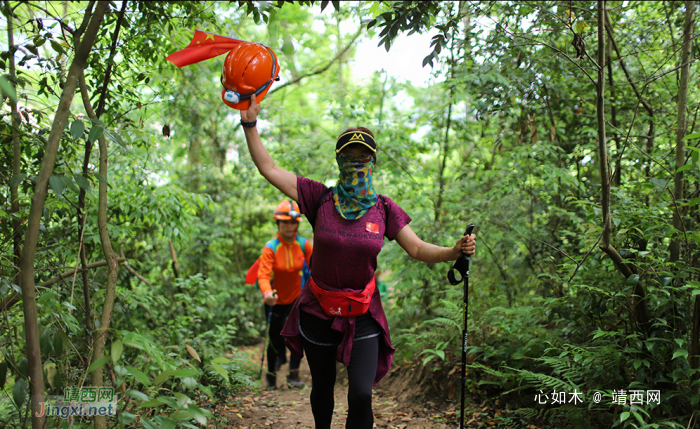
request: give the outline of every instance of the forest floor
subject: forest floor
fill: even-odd
[[[288,365],[284,365],[277,373],[277,390],[271,391],[252,389],[242,392],[227,406],[220,410],[220,415],[229,421],[216,427],[226,429],[240,429],[271,428],[288,429],[314,428],[314,422],[309,399],[311,388],[311,378],[307,362],[303,358],[300,370],[300,378],[307,385],[302,388],[291,388],[286,385],[286,377],[288,373]],[[375,419],[375,428],[402,429],[445,429],[458,427],[459,407],[459,391],[451,402],[443,399],[425,400],[416,389],[416,385],[409,374],[402,373],[402,367],[394,366],[391,371],[378,385],[373,392],[373,408]],[[335,404],[332,428],[345,428],[345,421],[347,414],[347,374],[343,365],[339,363],[335,391]],[[490,406],[470,404],[466,416],[465,427],[471,428],[492,427],[498,423],[493,419],[493,411]],[[262,344],[239,349],[252,365],[259,367],[262,356]]]

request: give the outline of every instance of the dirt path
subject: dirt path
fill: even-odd
[[[311,381],[308,365],[303,358],[300,370],[300,378],[308,385],[300,389],[289,388],[286,384],[286,377],[288,373],[288,365],[284,365],[278,372],[277,390],[273,391],[248,392],[238,396],[237,401],[233,403],[222,413],[230,422],[221,428],[230,429],[244,429],[267,428],[292,429],[315,428],[309,400]],[[406,429],[410,428],[431,429],[441,429],[454,428],[455,407],[438,407],[430,401],[423,404],[401,402],[397,396],[398,392],[392,392],[382,386],[382,382],[374,389],[373,406],[376,428]],[[347,380],[345,368],[339,363],[335,391],[335,407],[332,428],[345,428],[345,421],[347,414]],[[256,366],[261,362],[262,344],[255,347]]]

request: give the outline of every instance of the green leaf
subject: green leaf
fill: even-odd
[[[159,429],[161,426],[159,424],[155,423],[152,421],[142,418],[141,420],[141,424],[147,429]]]
[[[77,174],[73,176],[75,181],[79,187],[83,189],[87,192],[90,192],[91,186],[89,180],[86,179],[83,175]]]
[[[160,429],[175,429],[176,425],[177,425],[176,421],[173,420],[169,418],[163,416],[159,416],[161,420],[160,423]]]
[[[152,384],[151,383],[147,375],[142,372],[136,368],[128,365],[124,367],[133,375],[136,380],[137,380],[146,386],[150,386]]]
[[[681,172],[692,168],[696,168],[699,167],[693,164],[687,164],[677,169],[676,172]]]
[[[27,383],[25,378],[18,378],[15,383],[12,394],[15,403],[20,410],[25,402],[28,392]]]
[[[676,349],[673,354],[672,359],[676,359],[678,357],[682,357],[687,358],[689,353],[688,352],[687,350],[683,349]]]
[[[172,375],[174,377],[178,377],[182,378],[187,377],[191,377],[196,376],[200,374],[200,371],[196,369],[190,368],[182,368],[173,372]]]
[[[102,126],[98,125],[94,125],[91,129],[88,135],[88,141],[92,143],[94,143],[103,133],[104,129]]]
[[[138,408],[149,408],[158,407],[163,405],[160,400],[155,399],[151,399],[153,400],[146,401],[140,404]]]
[[[626,284],[631,285],[637,285],[639,281],[639,275],[637,274],[633,274],[629,276],[626,281]]]
[[[630,416],[630,412],[622,412],[620,416],[620,421],[623,422]]]
[[[104,356],[96,360],[90,365],[88,369],[88,373],[90,373],[97,369],[101,368],[110,360],[110,356]]]
[[[125,149],[127,149],[126,145],[122,138],[121,137],[117,132],[113,132],[105,128],[103,132],[109,139],[123,147]]]
[[[292,42],[290,38],[286,38],[283,45],[282,44],[281,51],[286,55],[290,55],[294,53],[294,47]]]
[[[229,380],[228,374],[227,372],[222,366],[215,362],[212,362],[212,366],[216,372],[220,375],[228,382]]]
[[[173,371],[171,368],[170,370],[166,370],[157,375],[153,382],[154,385],[158,385],[164,382],[172,376]]]
[[[28,376],[28,359],[24,356],[19,362],[17,366],[18,371],[21,377],[27,378]]]
[[[444,360],[445,358],[445,352],[442,350],[437,350],[436,353],[440,358]]]
[[[165,396],[161,396],[155,399],[162,403],[160,404],[167,405],[176,410],[182,409],[183,405],[181,404],[176,400],[171,397]],[[179,392],[174,392],[177,393]]]
[[[26,174],[15,174],[12,178],[10,182],[10,186],[11,190],[15,189],[22,182],[27,178]]]
[[[52,349],[52,346],[50,337],[50,333],[49,329],[45,329],[42,333],[40,337],[40,346],[41,352],[43,355],[47,355],[51,353]]]
[[[65,184],[66,184],[67,188],[74,192],[75,193],[79,193],[80,191],[73,178],[73,176],[69,175],[64,175],[66,176],[62,176]]]
[[[3,389],[6,381],[7,369],[7,363],[8,362],[4,361],[0,363],[0,391]]]
[[[106,178],[99,173],[98,172],[94,172],[95,177],[101,182],[108,186],[109,187],[111,187],[108,182]],[[126,340],[124,343],[127,344]],[[143,349],[142,347],[139,348]]]
[[[179,392],[173,392],[173,394],[177,401],[178,409],[186,407],[192,402],[191,398],[183,393]]]
[[[121,356],[123,351],[123,346],[122,341],[118,340],[113,343],[111,351],[111,355],[113,363],[117,362]]]
[[[56,194],[60,196],[64,193],[66,185],[62,177],[58,176],[52,175],[49,180],[50,185]]]
[[[63,47],[59,42],[55,40],[51,40],[50,43],[52,47],[57,53],[61,54],[65,54],[65,51]]]
[[[695,133],[689,134],[684,137],[683,136],[683,140],[687,140],[691,139],[698,138],[700,137],[700,132]]]
[[[188,389],[191,390],[197,387],[198,384],[196,380],[192,377],[184,377],[182,380],[183,385]]]
[[[130,396],[132,398],[142,402],[147,401],[150,399],[148,395],[140,391],[131,389],[126,392],[126,395]]]
[[[63,356],[63,339],[60,333],[56,333],[54,336],[53,345],[53,349],[55,354],[59,356]]]
[[[2,93],[2,98],[9,97],[13,102],[17,102],[17,98],[16,91],[14,87],[5,76],[0,76],[0,90]]]
[[[38,303],[42,303],[48,300],[51,300],[56,299],[56,295],[54,292],[50,291],[48,291],[41,295],[36,301]]]
[[[76,120],[71,124],[70,131],[71,137],[75,140],[79,138],[83,135],[85,127],[84,128],[84,123],[80,120]]]
[[[124,411],[120,411],[118,415],[118,422],[126,425],[131,423],[135,420],[136,416],[136,415]]]
[[[183,410],[176,411],[176,412],[170,415],[170,418],[176,421],[187,420],[191,418],[192,418],[192,416],[191,411],[187,409],[183,409]]]
[[[211,412],[205,409],[200,408],[194,404],[188,405],[188,410],[190,410],[193,418],[199,423],[204,426],[206,426],[206,422],[207,418],[211,416]]]

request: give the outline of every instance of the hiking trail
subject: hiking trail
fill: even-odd
[[[314,422],[309,399],[311,388],[311,378],[308,365],[305,358],[301,361],[300,378],[307,385],[299,390],[286,386],[286,377],[288,373],[288,364],[281,367],[277,375],[277,391],[258,391],[250,390],[243,392],[231,400],[222,413],[230,422],[224,426],[218,426],[227,429],[254,429],[267,428],[290,429],[314,429]],[[401,367],[395,366],[389,374],[375,387],[373,397],[374,427],[393,429],[445,429],[458,427],[459,402],[437,404],[429,400],[419,404],[407,399],[401,393],[406,383],[396,382],[396,377],[401,377]],[[345,428],[345,421],[347,414],[347,374],[343,365],[337,362],[337,376],[334,394],[335,402],[332,429]],[[249,361],[259,367],[262,356],[262,343],[249,348],[255,351],[249,354]],[[486,427],[489,425],[477,421],[474,416],[468,414],[465,423],[465,427]],[[386,379],[394,378],[391,382]]]

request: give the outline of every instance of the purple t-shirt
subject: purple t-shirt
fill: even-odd
[[[385,195],[378,199],[376,205],[370,208],[364,216],[357,220],[347,220],[340,215],[333,204],[333,192],[329,193],[319,205],[318,211],[314,213],[316,201],[328,189],[324,184],[298,176],[297,185],[300,210],[314,227],[314,249],[312,261],[312,276],[317,283],[326,286],[330,289],[344,289],[363,290],[374,274],[377,266],[377,256],[381,250],[384,235],[392,241],[398,232],[412,220],[404,210]]]
[[[312,263],[312,276],[319,287],[326,289],[363,290],[374,274],[377,264],[377,256],[381,249],[384,235],[391,239],[412,220],[404,210],[384,195],[361,219],[349,220],[342,218],[331,201],[333,193],[329,193],[319,205],[318,211],[314,214],[314,206],[327,187],[321,183],[298,176],[297,187],[300,209],[315,227]],[[343,338],[337,350],[336,360],[348,367],[355,338],[356,317],[338,317],[326,315],[309,287],[305,287],[295,302],[281,334],[285,339],[286,346],[296,357],[303,358],[303,350],[300,327],[300,310],[322,320],[332,320],[331,330],[341,333]],[[388,373],[394,353],[391,343],[387,320],[380,299],[379,290],[375,289],[368,313],[381,329],[374,386]]]

